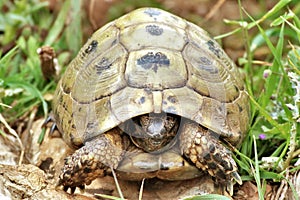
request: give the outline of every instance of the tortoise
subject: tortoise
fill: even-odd
[[[210,37],[208,33],[196,25],[161,9],[153,8],[139,8],[105,25],[94,33],[67,68],[57,87],[53,102],[53,111],[56,124],[66,143],[76,149],[73,155],[67,157],[58,182],[66,190],[90,184],[96,177],[103,176],[112,169],[130,174],[129,179],[156,177],[163,179],[174,180],[190,179],[207,172],[217,182],[225,185],[241,181],[236,163],[231,155],[230,146],[239,146],[246,134],[249,122],[249,100],[238,70],[234,63],[226,54],[215,40]]]

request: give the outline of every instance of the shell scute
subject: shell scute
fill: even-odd
[[[129,51],[134,51],[142,49],[149,47],[155,48],[155,47],[159,48],[163,48],[175,50],[179,51],[183,48],[186,43],[186,39],[187,37],[184,30],[179,28],[159,23],[152,22],[152,23],[139,24],[128,27],[121,31],[120,36],[120,41],[125,47]]]
[[[127,60],[127,51],[120,45],[115,45],[108,50],[104,52],[87,65],[83,67],[79,70],[75,79],[73,88],[71,90],[71,96],[79,102],[84,103],[89,103],[93,101],[112,94],[126,86],[126,83],[124,78],[125,64]]]
[[[111,98],[110,102],[112,111],[116,117],[119,122],[124,122],[129,119],[138,115],[149,113],[153,111],[153,99],[152,92],[147,92],[147,91],[143,89],[139,89],[130,87],[126,87],[112,95]]]
[[[134,51],[129,54],[128,60],[126,65],[125,78],[129,86],[133,87],[142,88],[147,88],[151,90],[161,90],[166,88],[179,87],[184,86],[187,78],[187,73],[184,61],[180,53],[176,51],[172,51],[164,49],[154,48],[156,49],[150,48],[152,49],[145,49],[137,51]]]

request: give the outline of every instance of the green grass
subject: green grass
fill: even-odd
[[[265,188],[267,182],[278,183],[285,178],[287,172],[293,172],[300,169],[293,164],[298,160],[300,139],[300,120],[299,116],[300,104],[300,21],[300,4],[295,0],[280,0],[271,10],[263,10],[259,16],[252,16],[240,5],[241,18],[234,21],[224,20],[233,31],[214,37],[218,39],[242,32],[244,38],[245,50],[244,56],[239,59],[239,65],[244,75],[251,103],[251,121],[248,134],[240,149],[236,151],[236,160],[240,168],[240,172],[243,180],[252,180],[256,182],[260,199],[264,199]],[[11,126],[15,128],[18,121],[25,118],[35,111],[37,117],[46,117],[51,109],[51,99],[46,98],[47,95],[52,94],[56,85],[55,81],[46,82],[43,78],[41,71],[39,58],[36,52],[37,48],[46,45],[51,45],[56,50],[59,63],[64,68],[77,53],[83,42],[82,22],[80,17],[82,12],[79,8],[81,4],[79,0],[68,0],[64,2],[59,13],[55,15],[49,11],[46,4],[36,0],[21,0],[14,4],[9,1],[0,2],[0,7],[5,6],[8,11],[0,13],[0,78],[0,112]],[[149,5],[159,7],[163,7],[154,1],[145,1],[143,5],[128,0],[110,9],[108,19],[113,19],[123,14],[128,7],[137,7]],[[263,60],[255,58],[260,49],[267,49],[268,54],[263,56]],[[267,165],[261,160],[265,157],[276,157],[274,163]],[[0,134],[5,135],[2,129]],[[296,193],[294,198],[298,199]],[[294,186],[290,185],[293,191]]]
[[[264,199],[264,187],[261,182],[265,180],[275,181],[279,181],[284,178],[285,170],[293,170],[293,164],[297,159],[299,152],[295,154],[296,149],[299,148],[299,138],[300,134],[299,117],[300,104],[299,99],[300,94],[299,87],[300,83],[299,46],[296,46],[299,42],[300,37],[299,30],[300,25],[299,20],[299,4],[288,10],[285,6],[292,2],[287,0],[281,0],[273,8],[258,19],[253,19],[243,8],[241,12],[246,14],[248,21],[239,21],[234,23],[242,26],[232,32],[243,31],[246,39],[246,52],[245,57],[239,59],[244,68],[246,75],[246,83],[251,102],[252,114],[252,124],[248,136],[239,151],[244,154],[240,158],[239,163],[241,168],[247,172],[244,177],[246,179],[254,178],[257,185],[260,199]],[[265,60],[257,61],[254,57],[255,51],[262,46],[266,46],[269,50],[270,54]],[[278,160],[268,167],[264,167],[261,157],[276,157]],[[248,32],[253,29],[258,29],[257,34],[250,37]],[[262,63],[258,66],[254,63]],[[281,162],[281,167],[278,166]],[[295,193],[295,198],[298,198]]]

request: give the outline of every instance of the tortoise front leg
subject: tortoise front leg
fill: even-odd
[[[77,187],[84,188],[84,184],[89,185],[95,178],[104,176],[107,169],[111,167],[116,169],[123,156],[125,147],[123,142],[122,144],[122,138],[119,131],[116,128],[85,143],[84,146],[77,150],[70,156],[65,159],[65,164],[59,177],[59,181],[58,186],[62,185],[66,192],[70,187],[72,194]]]
[[[196,123],[189,121],[183,123],[180,135],[180,144],[181,152],[195,164],[197,168],[201,169],[208,172],[211,176],[216,177],[217,181],[223,183],[230,183],[234,179],[240,184],[242,183],[241,179],[237,171],[237,166],[228,149],[222,144],[218,138],[209,131]]]

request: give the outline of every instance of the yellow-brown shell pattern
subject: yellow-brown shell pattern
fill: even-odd
[[[162,10],[154,8],[141,8],[123,16],[109,23],[95,32],[82,48],[76,58],[70,63],[57,87],[53,104],[54,115],[58,127],[63,134],[64,139],[71,145],[78,146],[93,137],[103,133],[136,116],[152,112],[157,113],[163,112],[175,114],[192,120],[213,131],[223,136],[230,142],[235,145],[241,141],[246,132],[249,121],[249,104],[243,81],[235,65],[216,42],[201,28],[181,18]]]

